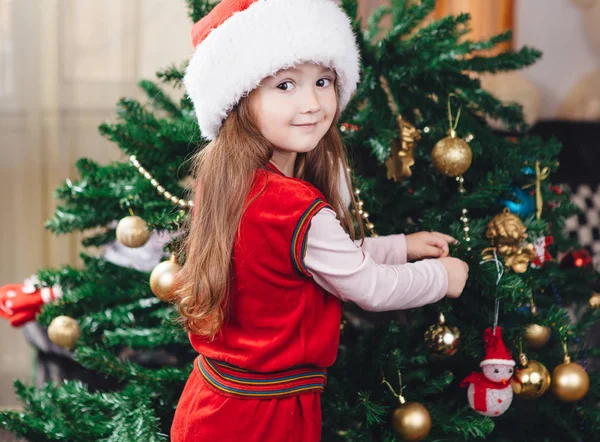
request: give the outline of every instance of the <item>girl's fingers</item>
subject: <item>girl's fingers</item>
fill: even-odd
[[[447,250],[448,250],[448,242],[444,235],[439,234],[441,235],[433,235],[428,238],[427,242],[430,246],[431,245]]]
[[[438,258],[443,257],[444,253],[445,253],[441,248],[429,245],[426,245],[424,249],[424,256],[429,257],[433,257]]]
[[[456,244],[460,242],[451,236],[438,232],[430,232],[435,236],[443,238],[447,243],[451,243]]]

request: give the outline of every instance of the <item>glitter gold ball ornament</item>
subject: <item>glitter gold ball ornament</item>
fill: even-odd
[[[460,332],[458,328],[454,326],[445,323],[445,319],[443,314],[440,314],[439,322],[429,327],[429,328],[425,333],[425,343],[434,356],[443,357],[453,356],[458,350],[460,342]]]
[[[155,296],[162,300],[162,301],[169,302],[173,299],[175,278],[178,273],[182,268],[177,264],[175,255],[172,255],[168,261],[164,261],[157,265],[153,270],[150,277],[150,287]]]
[[[528,347],[536,349],[541,348],[546,345],[550,338],[551,334],[551,329],[546,326],[542,326],[535,324],[530,324],[526,329],[524,335],[524,339]]]
[[[580,400],[586,395],[589,388],[589,377],[586,371],[579,364],[571,362],[569,357],[567,356],[564,363],[556,367],[552,372],[551,391],[558,399],[564,402],[574,402]]]
[[[522,398],[529,399],[536,399],[540,397],[547,391],[550,386],[551,382],[550,374],[544,365],[535,360],[529,361],[525,354],[520,354],[520,365],[516,370],[511,380],[511,384],[514,394]]]
[[[141,218],[137,216],[127,216],[120,220],[116,228],[116,236],[119,242],[128,247],[133,248],[137,248],[143,246],[148,240],[150,236],[150,232],[147,227],[146,222]]]
[[[429,434],[432,424],[430,414],[424,406],[415,402],[405,402],[395,409],[392,415],[391,424],[394,431],[405,441],[419,441],[423,439]]]
[[[456,136],[456,132],[452,129],[448,136],[437,142],[432,152],[432,162],[437,171],[447,176],[456,177],[465,173],[469,168],[472,162],[472,151],[468,144],[462,139]]]
[[[80,328],[78,322],[72,318],[67,316],[58,316],[52,320],[48,328],[48,336],[51,341],[57,345],[70,350],[74,347],[80,336]]]

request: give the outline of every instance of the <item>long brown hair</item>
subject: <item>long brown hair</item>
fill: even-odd
[[[273,152],[272,146],[261,134],[256,125],[248,97],[244,97],[230,113],[221,128],[218,137],[195,155],[193,168],[195,180],[194,213],[188,217],[186,228],[187,236],[184,243],[186,260],[178,276],[176,296],[182,323],[187,330],[211,339],[215,337],[226,319],[230,300],[228,296],[231,278],[233,247],[240,220],[247,206],[247,197],[251,189],[256,169],[265,167]],[[351,215],[340,194],[341,166],[352,201],[353,210],[357,210],[347,170],[346,151],[337,128],[339,109],[332,125],[315,149],[305,154],[298,154],[293,175],[311,183],[321,191],[329,204],[334,208],[341,223],[352,239],[356,237]],[[361,238],[365,236],[360,217],[356,217]]]

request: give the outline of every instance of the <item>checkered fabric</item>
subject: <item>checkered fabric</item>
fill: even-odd
[[[600,185],[593,187],[586,185],[580,185],[573,189],[571,200],[583,213],[573,216],[567,219],[565,223],[565,232],[569,237],[577,240],[581,246],[586,248],[592,256],[595,269],[600,271]]]

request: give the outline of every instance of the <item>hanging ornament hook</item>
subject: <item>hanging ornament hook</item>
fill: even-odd
[[[567,338],[566,333],[563,338],[561,340],[561,344],[563,349],[564,355],[564,363],[568,365],[571,361],[571,359],[568,353],[568,349]],[[562,331],[566,329],[566,327],[564,326],[559,330]]]
[[[504,272],[504,267],[498,258],[495,248],[493,248],[493,259],[485,260],[479,262],[482,264],[488,262],[493,262],[496,264],[496,268],[498,276],[495,286],[495,304],[494,317],[493,331],[494,335],[498,324],[499,314],[499,305],[498,290],[499,284]]]
[[[399,371],[398,369],[398,375],[400,390],[400,394],[396,393],[390,383],[386,380],[384,375],[382,374],[383,379],[382,380],[382,384],[385,384],[390,390],[394,396],[398,398],[401,404],[407,403],[404,397],[403,396],[403,388],[400,369]]]
[[[462,105],[459,108],[456,117],[453,122],[451,106],[451,97],[456,97],[457,95],[451,92],[448,96],[447,105],[449,124],[449,128],[450,128],[449,132],[450,136],[455,137],[456,135],[456,129],[461,115]]]

